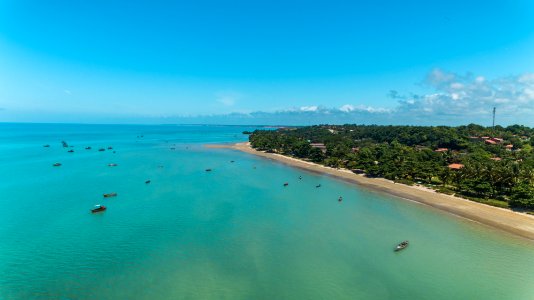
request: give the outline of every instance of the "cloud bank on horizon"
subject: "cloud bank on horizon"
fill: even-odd
[[[457,125],[475,123],[487,126],[491,125],[493,106],[497,109],[496,123],[500,125],[520,124],[534,127],[534,73],[528,73],[491,79],[470,73],[460,74],[433,68],[419,84],[428,93],[414,93],[402,94],[395,90],[389,90],[388,97],[397,104],[390,107],[375,106],[367,104],[345,104],[334,107],[319,103],[268,111],[237,112],[202,115],[180,115],[169,110],[168,115],[118,114],[107,114],[79,113],[66,115],[59,113],[48,112],[44,114],[38,111],[34,112],[23,111],[15,112],[8,108],[0,108],[0,116],[10,113],[15,119],[11,121],[22,121],[26,118],[36,122],[59,122],[88,123],[136,123],[159,124],[212,124],[235,125],[302,125],[325,124],[348,124],[346,123],[393,125]],[[243,95],[234,91],[220,91],[215,94],[215,101],[227,107],[233,107]]]
[[[305,125],[330,123],[328,124],[360,123],[365,124],[401,124],[424,125],[454,125],[472,123],[491,125],[493,107],[497,108],[497,123],[505,125],[518,123],[530,126],[534,125],[534,73],[503,77],[489,80],[483,76],[476,76],[469,73],[463,75],[434,68],[426,77],[421,84],[432,91],[426,94],[413,94],[403,95],[393,89],[389,93],[389,97],[397,101],[397,106],[390,108],[348,104],[333,108],[322,105],[310,105],[269,112],[259,111],[248,113],[236,113],[187,117],[169,117],[167,121],[191,123],[249,124]]]

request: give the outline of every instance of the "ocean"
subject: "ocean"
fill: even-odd
[[[534,299],[534,242],[412,202],[369,190],[323,175],[310,173],[248,154],[226,149],[207,149],[204,144],[240,142],[248,140],[242,131],[257,129],[248,126],[24,124],[0,123],[0,299],[384,299]],[[407,249],[394,253],[393,248],[404,239],[411,242]],[[89,212],[97,204],[106,205],[107,211],[95,214]],[[104,198],[102,194],[116,192],[116,197]]]

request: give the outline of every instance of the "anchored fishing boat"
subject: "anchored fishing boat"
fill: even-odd
[[[98,204],[99,205],[95,205],[95,206],[91,211],[92,213],[96,213],[105,211],[107,208],[105,206]]]
[[[407,240],[402,242],[397,245],[394,251],[396,252],[404,249],[407,247],[408,247],[409,243]]]

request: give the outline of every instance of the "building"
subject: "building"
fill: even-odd
[[[436,148],[438,149],[434,150],[434,152],[446,152],[450,150],[447,148]]]
[[[498,143],[492,139],[486,139],[485,142],[486,144],[495,145]]]
[[[450,164],[448,167],[449,169],[458,170],[464,167],[464,165],[462,164],[457,163],[453,163],[454,164]]]
[[[337,131],[332,129],[328,129],[329,132],[333,134],[337,134]]]
[[[323,153],[326,153],[326,146],[322,143],[310,143],[310,145],[312,148],[316,148],[320,149]]]

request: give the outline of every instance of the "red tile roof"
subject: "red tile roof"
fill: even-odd
[[[454,164],[450,164],[448,167],[451,169],[460,169],[464,167],[464,165],[463,164],[453,163]]]

